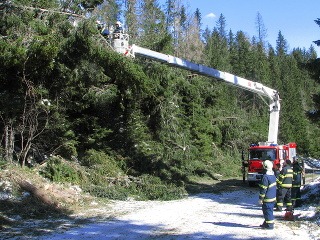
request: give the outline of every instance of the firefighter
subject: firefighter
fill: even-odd
[[[97,27],[103,37],[107,39],[109,38],[110,33],[108,29],[107,27],[106,29],[106,24],[102,23],[102,22],[98,20],[96,21]]]
[[[281,186],[279,179],[280,174],[281,170],[281,164],[279,163],[278,162],[275,166],[274,171],[273,169],[274,173],[274,174],[276,178],[276,184],[277,182],[276,187],[277,187],[276,196],[277,200],[280,198],[281,198],[282,193]],[[277,207],[277,201],[275,203],[275,207]]]
[[[114,36],[114,39],[118,39],[120,38],[120,34],[122,34],[124,32],[122,26],[121,22],[119,21],[117,21],[115,25],[116,26],[113,32]]]
[[[116,27],[114,31],[116,33],[123,33],[122,23],[119,21],[117,21],[115,25]]]
[[[286,210],[291,212],[293,209],[292,210],[291,193],[293,174],[293,172],[290,160],[286,160],[283,164],[283,168],[280,172],[279,177],[277,180],[279,194],[277,197],[277,204],[276,211],[281,211],[285,201],[286,206]]]
[[[299,164],[298,159],[297,157],[294,157],[293,164],[293,179],[291,196],[292,204],[293,207],[300,207],[301,205],[301,194],[300,190],[302,178],[303,170],[302,166]]]
[[[264,219],[263,224],[259,226],[266,229],[273,229],[274,227],[274,217],[273,213],[274,205],[276,201],[276,178],[273,171],[273,164],[270,160],[266,160],[263,162],[263,166],[266,171],[262,178],[260,183],[259,186],[259,204],[262,204],[262,209],[265,221]]]

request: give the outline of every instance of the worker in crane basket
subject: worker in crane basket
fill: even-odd
[[[123,33],[123,29],[122,24],[120,21],[117,21],[115,25],[115,28],[113,32],[114,37],[112,38],[117,39],[121,38],[120,37],[120,33],[121,34]]]
[[[101,21],[97,20],[96,22],[97,28],[100,32],[102,30],[104,25]]]
[[[259,226],[266,229],[273,229],[274,227],[274,215],[273,213],[274,205],[276,201],[276,178],[273,171],[273,164],[270,160],[266,160],[263,162],[263,166],[266,171],[262,178],[260,183],[259,186],[259,204],[262,204],[262,209],[265,221],[264,219],[263,224]]]
[[[98,20],[96,21],[97,27],[103,37],[107,39],[109,38],[110,32],[106,26],[106,24],[101,22],[101,21]]]
[[[286,210],[292,212],[293,208],[292,209],[291,192],[293,176],[293,172],[290,160],[286,160],[283,164],[283,168],[280,172],[279,177],[277,180],[277,182],[279,186],[279,190],[281,193],[277,198],[277,202],[276,211],[280,211],[281,213],[285,201],[286,206]]]

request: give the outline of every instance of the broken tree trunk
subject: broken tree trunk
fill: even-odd
[[[33,185],[29,182],[24,180],[19,180],[21,181],[17,181],[21,189],[22,189],[29,192],[35,197],[45,204],[46,204],[55,208],[60,208],[57,206],[59,206],[58,202],[55,201],[51,199],[50,198],[45,192]]]

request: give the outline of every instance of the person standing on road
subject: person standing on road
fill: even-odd
[[[277,199],[277,204],[276,211],[281,211],[285,201],[286,206],[286,210],[291,212],[293,209],[292,210],[291,192],[293,175],[293,171],[291,165],[291,160],[287,160],[283,163],[283,167],[277,180],[278,186],[279,184],[279,189],[280,193]]]
[[[264,220],[263,224],[259,226],[266,229],[273,229],[274,227],[274,216],[273,211],[276,199],[276,178],[273,171],[273,164],[270,160],[266,160],[263,162],[263,166],[266,171],[266,172],[263,176],[259,185],[259,204],[262,204],[262,209],[265,221]]]
[[[302,180],[303,169],[299,163],[297,157],[294,157],[293,162],[293,175],[292,190],[291,194],[292,206],[295,207],[300,207],[301,205],[301,193],[300,189]]]
[[[277,199],[281,198],[282,191],[281,189],[281,185],[279,179],[280,174],[281,170],[281,166],[280,163],[278,163],[274,166],[276,167],[273,169],[275,177],[276,177],[276,189],[277,187],[276,194],[276,199],[279,200]],[[274,206],[276,209],[277,205],[277,201],[275,201],[275,206]]]

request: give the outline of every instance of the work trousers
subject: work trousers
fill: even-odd
[[[300,187],[292,187],[291,192],[291,198],[293,207],[297,207],[301,205],[301,194]]]
[[[264,220],[264,225],[268,228],[274,229],[274,216],[273,212],[274,204],[275,204],[274,202],[266,203],[264,202],[262,205],[262,209],[265,221]]]
[[[286,206],[288,211],[292,211],[291,191],[291,188],[280,188],[279,190],[278,188],[279,194],[277,197],[277,208],[281,210],[284,205],[284,202]]]

